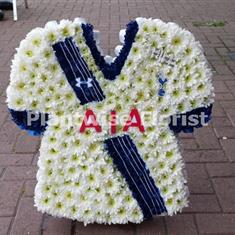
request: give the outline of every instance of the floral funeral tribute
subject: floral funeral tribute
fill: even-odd
[[[214,95],[210,71],[201,46],[190,32],[181,28],[176,23],[165,23],[158,19],[137,18],[129,23],[125,30],[121,30],[119,35],[121,44],[115,48],[116,57],[104,56],[99,45],[99,33],[83,19],[78,18],[73,21],[63,20],[58,23],[54,21],[46,24],[44,28],[35,28],[21,42],[13,61],[10,80],[10,84],[7,89],[7,103],[13,119],[18,126],[33,135],[42,135],[35,193],[35,204],[39,211],[55,216],[81,221],[85,224],[93,223],[124,224],[129,222],[139,223],[156,215],[174,215],[188,205],[188,191],[184,174],[184,165],[177,138],[179,132],[193,132],[194,128],[201,127],[210,120]]]

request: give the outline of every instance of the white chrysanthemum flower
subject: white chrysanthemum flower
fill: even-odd
[[[80,17],[76,17],[78,18],[75,18],[73,23],[76,24],[80,25],[85,24],[87,23],[85,19]]]
[[[74,26],[71,21],[67,20],[61,20],[59,25],[60,35],[64,38],[69,37],[73,37],[75,34],[75,30]]]
[[[34,47],[39,48],[43,45],[45,45],[44,40],[44,29],[42,28],[37,28],[33,29],[30,33],[28,33],[26,37],[29,41]]]
[[[58,28],[58,23],[55,21],[52,21],[48,22],[45,26],[45,38],[48,42],[52,44],[55,43],[55,42],[60,40],[61,38]]]

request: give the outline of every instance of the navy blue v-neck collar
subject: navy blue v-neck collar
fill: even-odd
[[[125,37],[124,44],[121,51],[117,57],[116,57],[115,61],[110,64],[109,64],[105,61],[104,57],[100,52],[97,47],[93,34],[93,25],[89,24],[82,24],[83,34],[84,37],[86,41],[87,46],[89,47],[96,64],[102,72],[103,73],[105,78],[109,80],[113,80],[120,74],[123,67],[127,58],[132,47],[133,42],[135,41],[135,37],[138,31],[138,23],[135,21],[131,21],[131,22],[127,24]]]

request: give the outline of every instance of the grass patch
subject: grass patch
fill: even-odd
[[[214,20],[212,21],[203,21],[205,22],[201,21],[197,21],[193,22],[193,26],[198,27],[206,26],[207,27],[221,27],[225,26],[226,22],[227,21],[218,20]]]

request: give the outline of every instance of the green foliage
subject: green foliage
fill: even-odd
[[[201,21],[197,21],[193,22],[193,26],[198,27],[206,26],[207,27],[224,27],[226,23],[226,21],[220,20],[214,20],[210,21],[203,21],[205,22]]]

